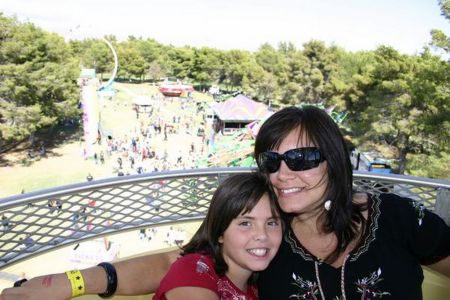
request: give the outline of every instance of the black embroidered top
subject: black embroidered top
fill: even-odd
[[[403,198],[393,194],[384,194],[370,197],[368,225],[363,242],[351,252],[342,268],[335,268],[318,260],[303,247],[289,228],[285,234],[279,251],[267,269],[259,275],[259,287],[260,299],[264,300],[269,299],[275,300],[284,299],[322,299],[322,294],[327,300],[334,299],[343,299],[342,289],[345,293],[345,299],[407,299],[411,300],[422,299],[421,285],[423,280],[423,272],[420,264],[430,264],[436,262],[450,254],[450,227],[445,224],[441,218],[426,209],[419,203],[407,198]]]

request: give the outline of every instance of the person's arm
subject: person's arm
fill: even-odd
[[[138,295],[152,293],[157,289],[160,281],[164,276],[170,267],[171,263],[176,260],[180,250],[174,250],[172,251],[149,255],[125,260],[120,262],[114,263],[116,269],[118,281],[116,295]],[[65,273],[59,273],[36,277],[24,283],[19,287],[8,288],[3,290],[0,296],[0,300],[18,300],[22,299],[51,300],[71,299],[71,285]],[[90,268],[81,270],[85,285],[85,294],[95,294],[104,293],[106,289],[107,283],[105,272],[103,268],[97,266]]]
[[[3,290],[0,296],[0,300],[26,300],[30,299],[45,300],[43,299],[53,300],[70,299],[71,295],[71,289],[69,281],[64,273],[57,274],[52,274],[36,277],[22,284],[21,287],[17,287],[7,288]]]
[[[427,266],[428,267],[435,271],[440,273],[450,278],[450,256],[447,256],[447,257],[439,261],[438,262]]]
[[[166,300],[185,300],[189,299],[204,300],[219,300],[219,296],[211,290],[206,288],[196,287],[178,287],[180,288],[175,288],[165,293]]]
[[[139,295],[143,294],[154,293],[158,287],[161,280],[165,275],[169,269],[172,263],[176,260],[180,252],[179,248],[171,251],[134,258],[115,263],[113,264],[116,268],[118,279],[119,277],[116,295]],[[106,277],[105,282],[100,293],[105,291],[106,287]]]
[[[391,230],[397,230],[397,235],[403,239],[406,246],[413,256],[417,258],[421,265],[427,266],[434,271],[441,273],[445,276],[450,277],[450,226],[439,216],[426,208],[424,205],[417,201],[392,194],[383,194],[379,195],[389,201],[384,202],[389,203],[388,210],[385,209],[386,213],[392,214],[392,226]]]

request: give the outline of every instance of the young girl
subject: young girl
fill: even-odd
[[[265,178],[258,173],[247,173],[234,175],[226,179],[219,187],[213,196],[207,215],[200,227],[189,243],[182,248],[181,257],[177,259],[161,282],[153,300],[165,299],[169,300],[178,299],[257,299],[257,289],[255,283],[256,271],[264,270],[276,253],[281,242],[282,228],[276,199]]]

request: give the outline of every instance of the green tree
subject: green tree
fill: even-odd
[[[7,141],[21,140],[33,134],[42,127],[53,125],[63,118],[74,117],[79,114],[77,107],[79,99],[79,93],[76,81],[79,74],[78,60],[74,59],[70,47],[64,42],[63,38],[52,33],[45,32],[30,23],[20,23],[15,19],[4,17],[0,14],[0,121],[0,139]]]
[[[291,49],[290,51],[285,51],[283,48],[281,51],[285,56],[286,64],[286,68],[284,72],[278,77],[278,81],[280,85],[281,94],[280,97],[280,103],[287,105],[294,105],[299,103],[302,101],[302,97],[304,90],[303,85],[304,79],[304,70],[308,68],[309,62],[307,58],[299,51]]]
[[[252,74],[252,88],[251,95],[256,99],[260,101],[269,105],[278,104],[277,98],[279,98],[280,90],[277,80],[276,76],[269,72],[265,71],[261,69],[257,69],[259,70]]]
[[[398,170],[400,174],[404,173],[407,167],[407,155],[411,153],[431,153],[443,149],[442,140],[449,140],[449,125],[448,118],[450,98],[448,92],[448,64],[427,52],[420,56],[412,56],[402,55],[392,48],[383,46],[377,49],[375,53],[376,64],[372,72],[373,81],[371,90],[365,95],[369,97],[370,104],[365,110],[365,115],[369,120],[371,127],[365,136],[373,142],[383,144],[391,148],[394,152],[398,162]]]
[[[144,40],[140,39],[136,41],[136,46],[138,49],[141,55],[147,63],[151,63],[156,60],[162,55],[164,46],[153,39],[148,39]]]
[[[201,89],[206,88],[206,87],[218,82],[221,66],[221,54],[219,50],[204,47],[199,49],[194,49],[194,56],[193,58],[189,76],[195,82],[199,84]]]
[[[287,68],[285,57],[282,53],[278,51],[269,44],[263,44],[255,54],[256,62],[266,71],[272,74],[277,77],[283,76]]]
[[[194,56],[194,48],[189,47],[185,47],[179,48],[170,47],[168,50],[167,55],[168,56],[166,61],[168,66],[168,74],[176,78],[184,81],[189,79],[190,70],[193,64]]]
[[[443,49],[448,55],[450,52],[450,38],[441,30],[437,29],[433,29],[431,32],[432,40],[431,45],[432,45],[438,48]],[[441,9],[441,13],[449,22],[450,20],[450,0],[439,0],[438,2]]]
[[[129,41],[121,43],[118,48],[117,52],[119,63],[119,68],[118,73],[120,77],[128,79],[136,78],[140,81],[144,80],[145,75],[148,71],[149,65],[145,60],[141,54],[136,44],[133,40],[129,40]]]
[[[408,159],[408,173],[413,176],[416,176],[432,178],[440,178],[450,180],[450,175],[448,166],[450,166],[450,151],[441,151],[433,155],[427,154],[411,154]]]
[[[355,138],[365,136],[366,132],[370,130],[371,126],[371,115],[366,111],[367,107],[371,105],[371,94],[374,89],[375,84],[372,73],[376,63],[374,51],[369,52],[364,52],[348,53],[342,52],[338,60],[339,67],[337,74],[338,79],[345,85],[343,93],[344,109],[348,112],[350,117],[347,119],[347,123],[351,129]]]
[[[102,80],[105,73],[111,73],[114,67],[114,60],[113,55],[110,49],[103,39],[86,39],[82,41],[70,41],[69,44],[72,50],[73,55],[77,56],[80,60],[81,66],[82,68],[86,68],[95,69],[96,73],[100,75],[100,79]],[[113,44],[117,52],[117,44],[115,36],[107,36],[106,39]]]
[[[245,80],[249,73],[249,67],[254,63],[252,55],[250,52],[241,50],[231,50],[223,53],[223,69],[221,74],[219,83],[225,84],[226,88],[233,90],[238,89],[242,89]]]
[[[166,77],[167,72],[163,65],[159,62],[156,59],[149,64],[148,75],[151,80],[155,82],[159,81],[161,78]]]
[[[308,64],[302,73],[301,83],[303,91],[301,100],[312,103],[326,103],[332,94],[332,84],[331,84],[333,72],[336,66],[334,53],[320,41],[313,40],[304,44],[302,53],[308,60]]]

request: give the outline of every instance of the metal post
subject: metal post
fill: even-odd
[[[440,188],[437,190],[437,194],[434,212],[437,214],[448,224],[450,223],[450,190],[445,188]]]

